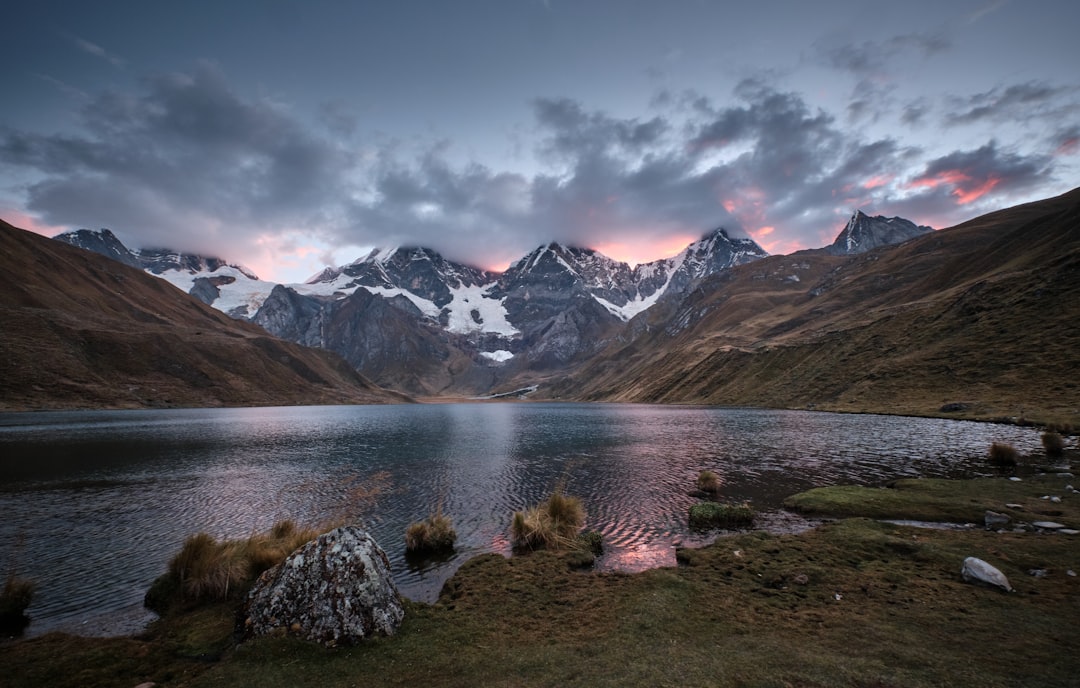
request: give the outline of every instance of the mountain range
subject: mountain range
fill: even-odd
[[[249,320],[284,339],[334,351],[380,385],[422,396],[487,394],[508,384],[524,385],[569,368],[600,350],[624,323],[664,298],[679,294],[698,279],[769,255],[750,239],[733,237],[720,227],[673,257],[631,267],[590,249],[552,243],[538,247],[500,274],[449,261],[431,249],[420,247],[379,248],[345,266],[327,268],[302,284],[281,285],[259,280],[250,270],[223,260],[160,250],[129,250],[109,230],[80,230],[59,235],[58,240],[105,255],[163,277],[186,292],[234,317]]]
[[[380,248],[347,265],[328,268],[301,285],[264,282],[237,263],[167,251],[128,250],[108,230],[71,232],[57,238],[160,276],[189,293],[175,296],[205,313],[229,313],[248,339],[256,332],[335,352],[376,383],[419,396],[492,396],[529,388],[532,398],[757,405],[916,414],[954,413],[975,417],[1033,415],[1080,420],[1075,371],[1080,368],[1077,318],[1080,302],[1080,189],[1056,198],[1000,211],[936,232],[899,218],[872,217],[856,210],[831,246],[771,257],[752,242],[715,229],[675,257],[632,267],[585,248],[553,244],[541,245],[500,274],[449,261],[422,247]],[[45,280],[16,276],[36,261],[25,256],[9,265],[11,279],[64,290],[64,268]]]
[[[677,299],[697,281],[769,255],[751,239],[734,237],[721,227],[708,233],[675,256],[632,267],[590,249],[553,243],[539,246],[500,274],[449,261],[427,247],[378,248],[348,265],[327,268],[302,284],[281,285],[263,281],[240,264],[162,249],[128,249],[108,230],[80,230],[59,235],[58,240],[105,255],[164,278],[199,299],[234,317],[252,321],[276,336],[305,345],[332,350],[380,385],[420,396],[481,395],[536,384],[564,373],[600,351],[631,320],[664,300]],[[832,246],[822,249],[833,255],[850,255],[932,231],[900,218],[870,217],[857,210]]]

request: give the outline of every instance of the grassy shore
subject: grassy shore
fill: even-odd
[[[511,558],[485,554],[466,563],[449,582],[435,605],[407,604],[406,619],[397,636],[333,650],[287,638],[269,638],[233,644],[234,611],[226,605],[208,606],[160,621],[136,638],[94,639],[53,634],[0,647],[0,671],[9,686],[135,686],[146,680],[169,686],[566,686],[684,686],[689,685],[754,686],[1073,686],[1080,668],[1075,652],[1080,646],[1080,577],[1080,537],[1049,533],[929,530],[887,524],[861,516],[942,520],[980,520],[985,508],[1007,512],[1006,503],[1023,505],[1016,518],[1080,526],[1080,495],[1064,490],[1073,478],[1044,476],[1013,482],[1003,478],[968,481],[900,481],[891,489],[830,488],[793,498],[793,505],[816,513],[849,516],[800,535],[747,534],[721,539],[708,548],[678,550],[679,567],[629,574],[574,573],[559,553],[542,551]],[[1017,591],[1012,593],[961,581],[960,564],[968,556],[980,557],[1001,569]],[[1060,504],[1040,498],[1061,495]]]

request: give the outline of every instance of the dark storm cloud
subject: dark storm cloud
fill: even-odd
[[[951,40],[943,33],[913,33],[895,36],[881,41],[867,41],[834,45],[819,42],[816,46],[819,59],[828,66],[864,77],[876,75],[886,72],[891,62],[904,54],[913,53],[927,57],[946,51],[951,47]]]
[[[250,239],[257,232],[307,224],[321,204],[342,193],[341,179],[352,165],[350,155],[327,141],[319,139],[272,105],[240,98],[213,67],[204,64],[189,74],[169,74],[146,80],[139,97],[110,92],[93,99],[82,111],[83,134],[67,136],[5,131],[0,142],[0,155],[7,163],[34,168],[48,177],[28,187],[28,206],[51,225],[112,226],[126,233],[137,233],[145,245],[168,245],[178,248],[206,248]]]
[[[991,122],[1016,121],[1036,117],[1060,117],[1070,114],[1075,117],[1080,110],[1080,103],[1077,99],[1077,89],[1073,87],[1054,86],[1040,81],[1034,81],[994,89],[962,98],[958,97],[950,98],[948,104],[950,111],[944,119],[948,125],[964,125],[986,120]]]
[[[895,36],[884,40],[833,44],[820,41],[815,45],[817,61],[828,67],[849,73],[855,77],[856,81],[847,109],[848,120],[853,123],[875,122],[894,109],[893,96],[895,81],[892,72],[895,65],[902,63],[907,56],[912,54],[927,58],[946,51],[951,48],[951,41],[943,32],[931,33],[914,33]]]
[[[930,109],[928,105],[924,100],[920,99],[906,104],[903,108],[900,120],[903,124],[910,126],[917,126],[923,123]]]
[[[745,79],[723,103],[691,91],[654,98],[652,118],[617,117],[573,99],[536,99],[532,104],[535,121],[534,153],[546,167],[530,176],[474,163],[453,163],[455,148],[451,140],[424,144],[361,140],[356,119],[340,106],[326,105],[316,113],[332,139],[303,124],[284,107],[238,94],[213,66],[203,65],[188,74],[164,75],[145,80],[139,94],[108,93],[92,98],[81,111],[81,133],[49,136],[9,129],[0,131],[0,161],[33,170],[38,180],[26,187],[27,205],[49,225],[109,226],[132,245],[216,252],[242,260],[259,242],[301,230],[333,246],[426,245],[451,258],[487,266],[506,263],[550,239],[584,246],[658,245],[673,237],[690,239],[718,226],[750,236],[775,252],[824,245],[841,227],[845,215],[857,207],[876,213],[891,209],[944,215],[989,195],[1033,189],[1051,178],[1052,159],[1005,150],[993,144],[924,161],[919,150],[890,138],[869,139],[808,104],[800,94],[780,89],[764,79]],[[1055,146],[1075,146],[1076,131],[1065,129]],[[923,116],[923,103],[911,103],[912,122]]]
[[[635,119],[627,120],[614,119],[600,112],[586,112],[581,104],[568,98],[558,99],[537,99],[534,103],[534,111],[539,127],[548,133],[543,145],[544,152],[557,156],[581,157],[599,153],[622,152],[633,155],[641,153],[659,144],[669,128],[668,122],[658,117],[644,122]]]

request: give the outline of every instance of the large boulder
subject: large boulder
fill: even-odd
[[[287,632],[329,646],[350,643],[375,635],[393,635],[403,619],[404,611],[396,588],[391,578],[389,560],[370,534],[356,527],[344,526],[328,532],[292,553],[284,562],[262,574],[250,592],[244,608],[244,629],[247,636]]]

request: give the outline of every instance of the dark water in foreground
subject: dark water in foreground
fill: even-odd
[[[685,526],[694,479],[701,469],[712,469],[724,479],[723,498],[750,501],[758,510],[775,510],[786,495],[814,486],[841,483],[877,484],[905,476],[969,476],[983,471],[981,459],[991,441],[1008,441],[1024,452],[1039,447],[1038,433],[1030,429],[946,420],[788,411],[591,404],[517,404],[511,403],[0,414],[0,577],[12,570],[37,582],[30,634],[62,629],[93,635],[133,631],[148,620],[140,605],[145,591],[188,535],[203,530],[219,538],[242,537],[287,517],[309,524],[346,513],[361,519],[390,557],[400,591],[412,599],[433,601],[443,582],[464,560],[483,551],[509,553],[508,528],[511,512],[540,501],[558,487],[584,500],[589,526],[603,533],[606,550],[599,567],[632,571],[674,563],[674,543],[702,541]],[[410,568],[404,557],[403,530],[439,506],[452,518],[459,536],[456,556],[445,562]]]

